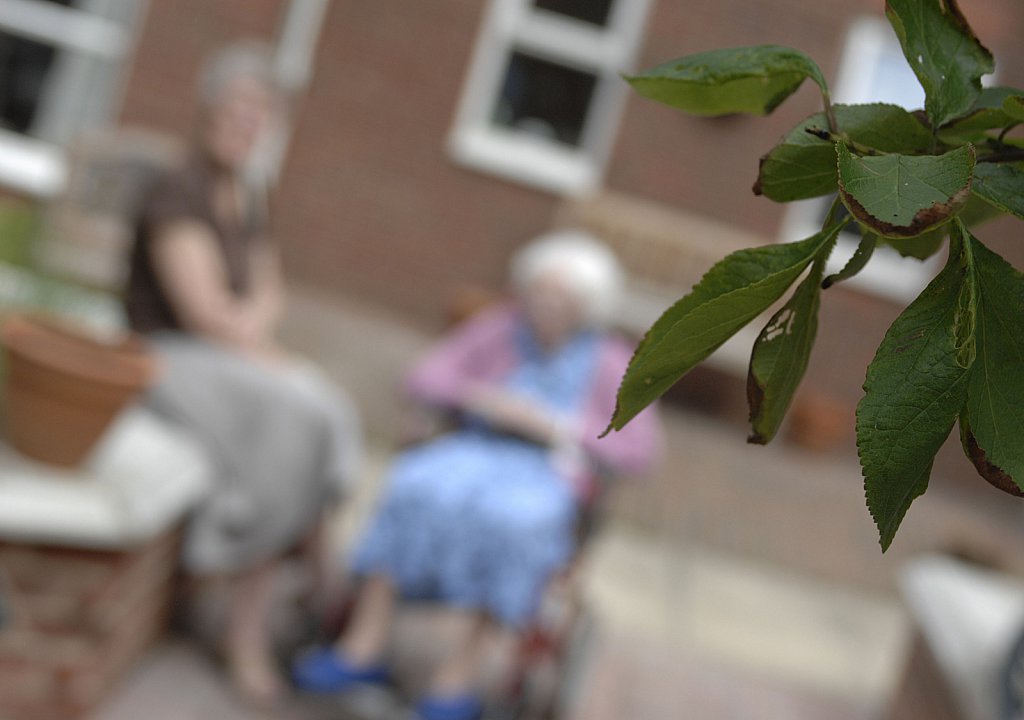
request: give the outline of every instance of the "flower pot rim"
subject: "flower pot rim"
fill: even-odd
[[[102,341],[80,328],[45,315],[25,313],[13,315],[7,318],[0,328],[0,340],[12,360],[17,360],[91,382],[136,390],[148,384],[155,375],[156,366],[155,360],[142,339],[133,333],[126,334],[122,340],[111,342]]]

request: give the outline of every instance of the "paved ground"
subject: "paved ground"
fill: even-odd
[[[894,588],[900,564],[920,551],[953,546],[1013,563],[1021,524],[1016,509],[965,508],[947,493],[936,492],[916,504],[891,552],[882,557],[865,508],[858,470],[850,458],[828,459],[785,447],[755,448],[743,444],[743,430],[680,411],[668,413],[670,455],[662,471],[615,494],[607,525],[588,556],[586,594],[596,630],[573,717],[582,720],[635,720],[681,718],[700,720],[877,720],[898,678],[907,646],[908,622]],[[289,326],[289,339],[350,387],[365,411],[373,438],[391,438],[400,413],[388,389],[410,356],[423,347],[426,338],[378,311],[353,305],[340,309],[301,295]],[[156,648],[92,720],[163,720],[338,717],[337,713],[301,707],[266,716],[236,706],[215,665],[190,643],[174,639]],[[375,454],[366,489],[339,522],[336,535],[343,544],[372,501],[372,482],[381,475],[385,453]],[[424,639],[435,625],[426,620]]]

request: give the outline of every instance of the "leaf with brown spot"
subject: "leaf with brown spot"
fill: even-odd
[[[913,156],[896,154],[860,157],[852,154],[845,144],[836,142],[840,196],[851,213],[863,224],[880,235],[892,238],[904,238],[917,236],[947,222],[963,208],[970,196],[975,157],[973,146],[966,145],[939,156]]]
[[[822,280],[827,252],[819,254],[808,275],[801,283],[788,301],[768,322],[755,341],[749,365],[747,391],[752,432],[747,441],[757,444],[767,444],[776,434],[804,375],[817,332]]]
[[[993,484],[1024,487],[1024,276],[968,233],[977,277],[977,313],[975,323],[975,358],[967,387],[967,401],[960,420],[965,439],[965,451],[981,475]]]
[[[996,488],[1006,493],[1019,497],[1024,497],[1024,491],[1000,468],[991,462],[983,449],[978,445],[976,437],[970,431],[965,420],[961,418],[960,427],[961,440],[965,452],[983,479]]]

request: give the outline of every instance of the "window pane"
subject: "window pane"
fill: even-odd
[[[600,26],[606,26],[609,18],[611,8],[614,0],[534,0],[534,6],[539,9],[557,13]]]
[[[573,146],[579,146],[597,79],[595,74],[581,71],[514,51],[511,56],[500,96],[494,111],[493,120],[496,124]]]
[[[47,76],[51,70],[56,53],[52,46],[0,31],[0,127],[22,133],[29,132],[33,124]]]

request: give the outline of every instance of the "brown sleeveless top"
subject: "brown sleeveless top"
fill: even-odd
[[[194,157],[184,166],[168,173],[158,180],[142,202],[135,226],[128,281],[125,296],[125,306],[130,326],[138,332],[149,333],[161,330],[183,330],[182,326],[160,283],[153,261],[152,247],[159,233],[167,223],[187,219],[201,222],[210,228],[222,257],[230,291],[237,297],[244,297],[250,287],[250,255],[255,243],[265,241],[267,233],[267,219],[261,202],[250,202],[246,205],[251,209],[246,218],[237,223],[226,223],[219,220],[213,209],[212,196],[215,168],[202,157]]]

